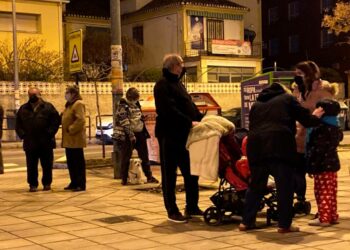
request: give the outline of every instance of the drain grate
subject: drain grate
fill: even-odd
[[[123,215],[121,216],[116,216],[110,217],[99,219],[96,220],[109,224],[113,224],[127,222],[136,221],[140,219],[134,216]]]

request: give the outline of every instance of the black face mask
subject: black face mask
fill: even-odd
[[[185,74],[186,73],[186,69],[187,68],[183,67],[182,71],[178,79],[180,80]]]
[[[296,76],[295,75],[294,80],[297,85],[298,89],[302,96],[303,100],[305,100],[305,98],[306,88],[302,77],[300,76]]]
[[[36,95],[33,95],[29,97],[29,102],[32,103],[36,103],[39,99]]]

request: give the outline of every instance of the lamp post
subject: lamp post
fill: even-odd
[[[121,27],[120,4],[120,0],[110,0],[111,31],[111,81],[112,87],[113,109],[113,125],[115,129],[116,123],[116,112],[121,98],[123,94],[123,84],[122,57],[121,34]],[[120,151],[117,146],[116,142],[114,141],[112,156],[113,165],[114,169],[114,179],[120,178]]]
[[[15,0],[12,0],[12,14],[13,34],[13,52],[14,68],[14,94],[15,108],[16,112],[18,110],[20,106],[19,87],[19,81],[18,70],[19,72],[18,61],[17,42],[17,33],[16,14],[16,4]]]

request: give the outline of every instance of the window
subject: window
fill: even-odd
[[[299,1],[293,1],[295,2],[290,2],[288,5],[288,16],[289,20],[291,20],[299,16],[300,12],[300,5]]]
[[[269,56],[275,56],[279,54],[279,40],[278,38],[274,38],[274,39],[269,40]]]
[[[321,1],[320,6],[321,4],[321,13],[325,12],[329,12],[334,6],[335,5],[334,0],[319,0]]]
[[[272,7],[274,8],[270,8],[268,11],[268,20],[269,24],[271,24],[277,22],[279,18],[278,11],[278,7]]]
[[[141,45],[143,45],[144,41],[143,34],[143,26],[135,26],[137,27],[133,27],[133,39],[138,43]]]
[[[208,82],[214,83],[219,82],[241,82],[246,79],[251,78],[254,74],[254,68],[246,67],[222,67],[212,66],[208,68]]]
[[[322,29],[321,32],[321,48],[327,48],[331,46],[334,42],[334,36],[333,32],[329,31],[326,29]]]
[[[16,23],[17,31],[20,32],[39,33],[40,31],[40,15],[33,14],[17,13],[16,14]],[[0,31],[7,31],[12,32],[12,12],[0,12]]]
[[[299,35],[293,35],[289,36],[289,53],[298,53],[300,49]]]

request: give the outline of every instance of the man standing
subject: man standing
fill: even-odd
[[[36,192],[38,185],[38,164],[39,158],[42,167],[43,173],[42,179],[43,191],[51,190],[53,158],[53,149],[56,145],[55,139],[55,135],[58,130],[60,123],[60,117],[54,106],[50,103],[43,100],[39,89],[35,87],[31,87],[28,91],[28,96],[29,98],[28,102],[22,105],[16,115],[16,130],[17,134],[23,141],[23,148],[26,154],[27,174],[27,181],[30,187],[29,192]]]
[[[190,173],[190,166],[189,153],[185,146],[190,129],[200,121],[203,116],[192,101],[191,97],[187,92],[181,80],[185,72],[184,64],[182,58],[176,54],[165,55],[163,62],[163,76],[156,84],[154,88],[154,95],[157,115],[155,132],[159,143],[160,153],[163,198],[168,215],[168,220],[179,223],[183,223],[192,216],[201,216],[203,213],[198,206],[199,193],[198,188],[198,176],[192,176]],[[177,173],[177,167],[179,167],[184,178],[186,194],[186,201],[185,218],[181,213],[177,207],[175,194]]]

